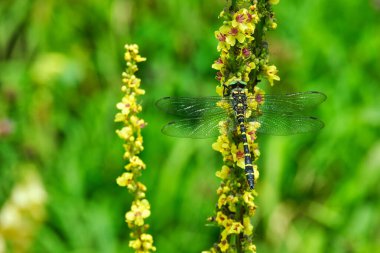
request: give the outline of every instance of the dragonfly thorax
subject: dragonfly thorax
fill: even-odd
[[[248,84],[242,81],[236,81],[234,82],[233,82],[228,85],[224,84],[223,86],[224,86],[223,96],[230,96],[234,90],[245,89],[247,85]]]
[[[242,88],[238,87],[233,89],[232,90],[230,95],[232,103],[232,107],[236,115],[243,114],[244,116],[244,114],[247,109],[247,90],[246,88]]]

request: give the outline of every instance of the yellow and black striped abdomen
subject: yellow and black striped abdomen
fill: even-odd
[[[246,129],[244,122],[244,115],[243,113],[239,113],[236,115],[238,124],[240,128],[242,141],[244,150],[245,168],[245,173],[248,184],[251,190],[254,189],[255,180],[254,179],[254,173],[251,155],[247,138]]]
[[[254,189],[255,180],[254,177],[254,172],[251,155],[247,138],[245,123],[245,115],[247,108],[247,101],[246,90],[241,88],[236,88],[231,92],[232,104],[236,119],[237,123],[237,127],[239,127],[241,132],[241,139],[244,146],[245,169],[245,173],[248,184],[250,189]]]

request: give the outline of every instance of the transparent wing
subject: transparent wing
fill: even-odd
[[[230,132],[230,129],[234,129],[234,121],[231,119],[226,117],[224,113],[217,114],[210,117],[203,117],[183,119],[175,121],[170,122],[162,128],[162,133],[166,134],[166,135],[175,137],[192,138],[204,138],[215,137],[220,135],[220,127],[219,123],[222,121],[226,121],[226,130]]]
[[[307,91],[309,92],[304,92],[288,94],[284,95],[264,95],[261,97],[256,96],[255,98],[248,98],[251,99],[260,100],[260,99],[264,100],[264,104],[259,106],[261,112],[266,113],[266,112],[281,113],[286,113],[290,114],[297,113],[308,110],[315,107],[321,103],[326,100],[326,95],[322,93],[314,91]]]
[[[307,116],[294,115],[284,114],[271,113],[267,113],[257,117],[253,117],[246,120],[249,121],[256,121],[261,124],[260,128],[257,130],[259,133],[275,135],[291,135],[296,134],[307,133],[317,131],[324,127],[324,123],[315,117]]]
[[[193,118],[202,117],[205,115],[211,115],[227,113],[227,111],[216,104],[220,101],[225,101],[228,105],[230,98],[222,98],[219,96],[211,96],[207,97],[165,97],[161,99],[156,102],[157,107],[166,113],[182,117]]]

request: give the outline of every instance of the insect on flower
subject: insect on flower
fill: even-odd
[[[233,135],[238,135],[244,146],[244,151],[245,173],[250,189],[254,189],[254,175],[251,154],[249,148],[246,131],[248,124],[259,123],[260,127],[256,131],[258,133],[276,135],[288,135],[312,132],[319,130],[324,126],[323,122],[315,117],[304,115],[307,111],[325,101],[326,97],[322,92],[311,91],[281,95],[254,95],[248,92],[247,83],[240,81],[235,81],[225,87],[223,98],[219,96],[197,97],[165,97],[157,101],[157,107],[167,113],[180,117],[181,119],[170,122],[162,128],[162,132],[169,136],[188,138],[205,138],[218,136],[223,131]],[[225,129],[221,129],[224,125]]]

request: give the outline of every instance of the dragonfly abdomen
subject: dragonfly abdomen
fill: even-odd
[[[243,113],[235,115],[237,116],[237,120],[240,128],[242,141],[243,143],[244,154],[245,168],[245,173],[248,184],[251,190],[254,189],[254,173],[251,155],[247,138],[246,129],[244,122],[244,115]]]

